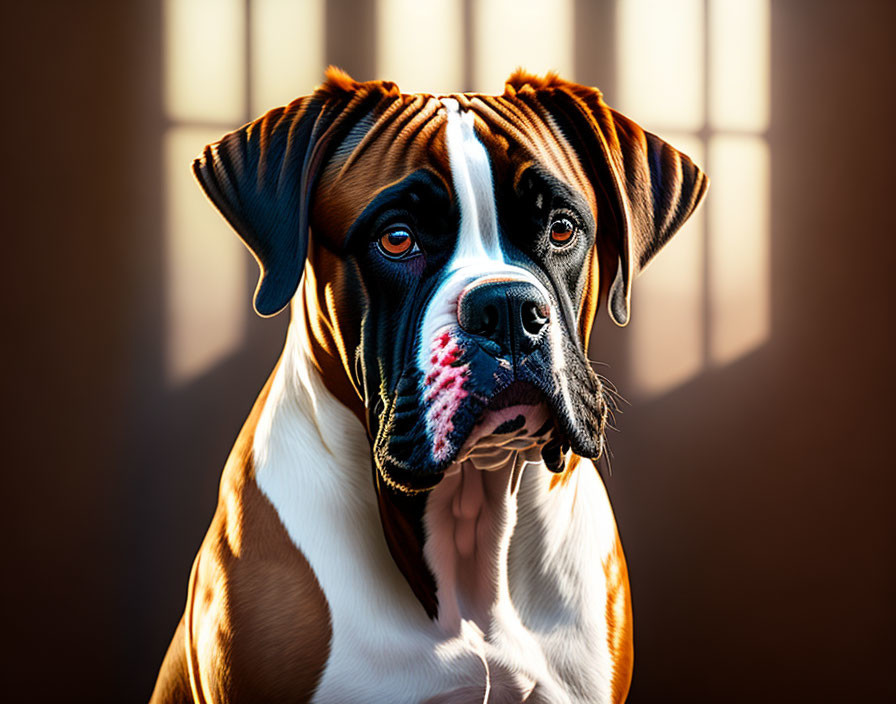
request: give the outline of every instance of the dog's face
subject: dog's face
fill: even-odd
[[[401,94],[392,83],[358,83],[335,71],[315,94],[270,113],[207,148],[194,167],[201,184],[257,257],[263,269],[255,304],[261,314],[275,314],[294,297],[304,270],[306,282],[296,298],[326,382],[367,423],[379,492],[409,497],[434,487],[449,467],[467,458],[483,470],[505,463],[513,451],[543,458],[550,469],[560,470],[567,450],[592,459],[601,455],[607,406],[602,385],[585,355],[599,296],[607,294],[611,316],[621,325],[627,323],[631,280],[692,212],[706,188],[706,179],[687,157],[605,106],[598,91],[550,77],[540,79],[520,73],[512,77],[503,96],[459,95],[445,98]]]
[[[555,467],[563,444],[570,444],[577,453],[593,457],[599,455],[605,407],[600,383],[587,362],[580,320],[590,317],[585,292],[592,283],[597,210],[594,194],[580,166],[550,138],[530,141],[528,134],[505,134],[495,128],[498,117],[488,102],[400,96],[373,124],[359,124],[343,140],[341,154],[331,158],[319,177],[310,215],[312,240],[318,235],[337,246],[341,255],[327,264],[326,280],[356,278],[328,319],[337,330],[347,360],[357,360],[353,382],[364,402],[378,472],[389,485],[403,491],[418,491],[435,485],[446,468],[466,456],[481,464],[497,464],[512,451],[544,449]],[[327,305],[325,292],[313,302],[317,310]],[[311,255],[315,274],[322,255]],[[420,131],[430,136],[422,145],[417,139]]]

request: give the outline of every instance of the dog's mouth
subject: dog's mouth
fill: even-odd
[[[482,356],[476,349],[465,354],[450,354],[439,375],[424,375],[413,367],[400,378],[388,399],[381,398],[368,419],[373,445],[374,476],[384,534],[393,558],[431,618],[437,613],[435,581],[422,555],[426,538],[422,520],[431,490],[447,476],[470,464],[479,471],[496,471],[520,458],[534,462],[541,460],[550,471],[562,472],[569,449],[581,457],[598,458],[603,450],[603,431],[608,410],[601,383],[581,354],[570,348],[565,351],[572,360],[557,370],[546,354],[539,358],[535,354],[511,364]]]
[[[459,392],[455,389],[442,389],[448,399],[423,393],[423,404],[415,404],[413,399],[399,391],[377,440],[374,455],[377,468],[388,485],[404,492],[414,493],[434,487],[441,479],[444,473],[466,461],[471,461],[480,469],[492,469],[503,465],[514,452],[534,453],[549,440],[556,427],[549,411],[546,397],[535,385],[524,382],[513,382],[487,400],[480,395]]]
[[[485,467],[496,467],[516,452],[535,462],[541,457],[551,471],[562,471],[566,449],[584,457],[598,458],[603,450],[603,432],[608,410],[602,384],[579,349],[568,338],[551,345],[542,344],[524,354],[496,355],[455,326],[447,326],[435,335],[422,361],[407,368],[388,397],[383,397],[369,416],[375,466],[387,487],[406,493],[416,493],[433,488],[453,465],[470,459]]]
[[[537,387],[530,383],[526,382],[517,381],[512,383],[502,391],[494,396],[487,404],[488,411],[498,411],[514,406],[536,406],[546,401],[544,394]]]
[[[550,413],[545,396],[538,388],[528,382],[515,382],[492,398],[460,447],[453,461],[454,466],[469,460],[477,469],[494,470],[506,465],[514,453],[522,453],[525,459],[536,461],[540,458],[540,449],[547,444],[556,432],[556,425]]]
[[[389,408],[384,408],[374,445],[374,463],[385,484],[402,493],[416,493],[429,490],[440,482],[446,471],[468,461],[481,470],[492,470],[505,466],[517,453],[532,463],[542,460],[551,472],[563,471],[565,452],[571,448],[579,455],[595,458],[601,454],[606,413],[601,388],[562,392],[554,381],[529,373],[529,379],[513,379],[488,398],[477,392],[474,378],[464,389],[464,395],[449,389],[449,402],[417,393],[420,378],[402,380]],[[433,416],[445,424],[433,430]],[[526,376],[524,368],[515,376]]]

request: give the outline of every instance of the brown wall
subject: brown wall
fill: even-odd
[[[884,701],[895,696],[896,583],[892,411],[894,213],[889,128],[896,114],[894,91],[896,6],[886,1],[778,0],[772,5],[772,334],[766,346],[726,368],[708,372],[673,392],[626,409],[614,440],[614,475],[608,481],[629,561],[636,619],[636,665],[631,702]],[[4,323],[6,475],[3,517],[6,553],[3,575],[7,701],[139,701],[146,698],[183,604],[188,569],[214,508],[218,474],[243,418],[275,359],[286,321],[253,321],[243,349],[188,386],[173,393],[162,382],[163,302],[161,178],[161,12],[157,2],[33,2],[4,6],[2,155],[6,259]],[[371,44],[330,29],[327,54],[365,78],[364,56]],[[606,15],[606,5],[578,2],[579,41],[607,35],[604,27],[585,32],[583,23]],[[627,342],[602,319],[597,348],[617,357]],[[582,71],[581,80],[601,80],[607,70]],[[334,18],[350,3],[340,0],[327,11]]]

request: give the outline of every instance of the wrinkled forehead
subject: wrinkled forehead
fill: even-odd
[[[455,199],[447,137],[448,105],[453,103],[462,114],[472,114],[476,136],[488,153],[495,186],[515,186],[524,172],[531,168],[560,181],[581,194],[594,210],[595,198],[575,151],[547,111],[500,96],[462,94],[440,97],[422,94],[396,96],[394,100],[357,116],[341,141],[333,147],[316,187],[311,223],[320,222],[324,215],[330,235],[348,232],[352,224],[378,195],[417,172],[426,171],[436,177],[451,199]]]

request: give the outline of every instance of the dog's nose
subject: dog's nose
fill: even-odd
[[[546,297],[538,287],[525,281],[490,281],[467,288],[458,299],[458,322],[465,332],[476,337],[484,349],[493,354],[512,354],[518,351],[529,354],[542,340],[541,334],[549,322],[550,306]]]

